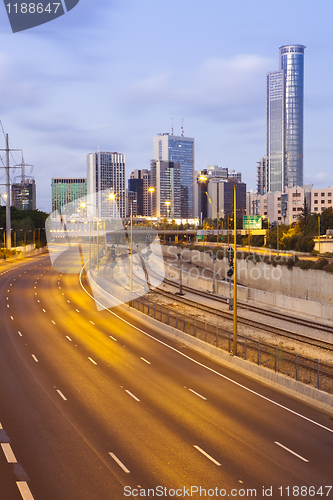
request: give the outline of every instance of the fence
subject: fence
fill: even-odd
[[[310,385],[329,393],[333,394],[333,366],[296,354],[291,353],[283,349],[237,334],[237,353],[238,357],[283,374],[303,383]],[[233,333],[220,327],[178,311],[149,300],[145,297],[141,297],[130,302],[130,306],[152,318],[179,330],[225,351],[232,352],[233,338]]]

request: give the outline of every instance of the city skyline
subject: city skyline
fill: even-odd
[[[139,6],[134,1],[126,2],[101,0],[97,6],[83,0],[71,12],[48,25],[12,35],[4,7],[0,22],[0,28],[3,41],[0,57],[1,72],[0,87],[5,98],[2,103],[0,117],[12,148],[22,148],[27,162],[35,166],[33,173],[37,187],[37,207],[46,211],[51,211],[50,182],[51,177],[85,176],[85,157],[91,150],[120,151],[126,154],[127,178],[132,170],[149,168],[152,157],[151,137],[171,131],[173,122],[174,135],[181,135],[182,118],[184,126],[184,135],[195,139],[195,170],[214,164],[241,172],[249,189],[255,189],[257,161],[266,154],[266,74],[276,67],[276,51],[279,46],[290,43],[306,44],[304,104],[304,183],[310,183],[317,187],[326,187],[333,184],[331,135],[333,131],[332,108],[332,66],[326,63],[332,58],[332,33],[330,28],[333,8],[331,2],[325,0],[318,6],[297,1],[292,4],[282,1],[277,11],[262,1],[257,0],[250,5],[243,1],[227,4],[214,0],[207,5],[171,1],[167,13],[158,2],[148,1]],[[166,26],[174,28],[168,39],[162,40],[160,35]],[[20,153],[12,153],[17,164],[21,161]],[[3,169],[0,173],[0,184],[4,177]],[[293,22],[300,17],[302,22]]]

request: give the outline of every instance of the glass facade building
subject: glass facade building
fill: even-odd
[[[304,80],[304,45],[284,45],[279,48],[279,56],[280,62],[279,71],[267,73],[267,129],[266,152],[267,184],[267,192],[273,192],[282,191],[286,188],[303,185],[303,136]]]
[[[87,193],[87,178],[52,178],[52,214],[56,217],[58,212],[62,214],[63,208],[69,203],[74,202],[73,207],[73,213],[76,209],[79,210],[80,206],[81,198],[85,197]],[[75,204],[75,200],[77,200],[77,204]]]
[[[96,215],[95,211],[97,207],[99,217],[116,217],[125,218],[126,214],[125,177],[125,155],[115,152],[97,152],[91,153],[87,156],[87,185],[88,203],[95,207],[92,212]],[[108,195],[112,193],[118,196],[114,202],[110,202]]]
[[[181,185],[181,218],[192,218],[194,214],[193,197],[194,169],[194,139],[182,136],[176,136],[168,134],[163,134],[154,138],[154,160],[159,161],[167,161],[181,164],[180,165]]]

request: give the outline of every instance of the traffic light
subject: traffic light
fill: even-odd
[[[228,259],[229,267],[233,267],[234,263],[234,251],[232,247],[230,245],[227,250],[228,255]]]
[[[111,260],[115,260],[116,256],[114,244],[111,248]]]
[[[234,272],[234,251],[230,244],[227,250],[228,256],[228,260],[229,268],[227,272],[227,276],[230,278],[233,276]]]

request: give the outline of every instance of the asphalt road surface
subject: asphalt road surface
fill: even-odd
[[[129,497],[160,498],[295,498],[333,498],[333,419],[327,414],[226,368],[180,344],[142,326],[122,312],[105,310],[98,312],[85,277],[81,286],[78,275],[54,270],[47,255],[0,268],[0,444],[0,500],[116,500]]]

